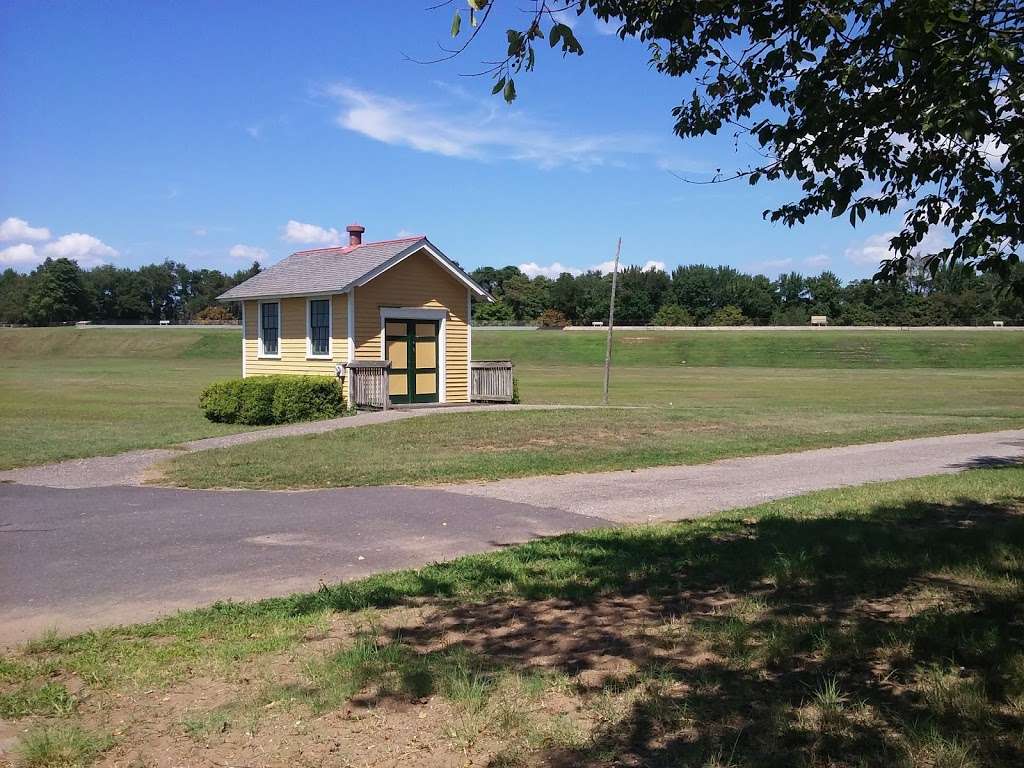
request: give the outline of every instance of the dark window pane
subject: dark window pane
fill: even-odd
[[[330,300],[314,300],[309,303],[310,319],[310,332],[311,354],[319,356],[325,356],[329,354],[330,317]]]
[[[263,354],[268,355],[276,355],[278,352],[278,338],[279,334],[278,321],[278,303],[265,303],[261,305],[261,325]]]

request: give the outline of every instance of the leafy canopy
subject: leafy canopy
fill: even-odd
[[[618,27],[618,36],[647,42],[653,68],[669,76],[693,78],[693,93],[673,110],[676,134],[683,138],[731,130],[739,137],[753,137],[765,160],[713,181],[744,177],[750,182],[785,179],[800,183],[800,198],[763,213],[766,218],[793,226],[820,212],[847,217],[854,226],[869,214],[904,213],[904,227],[890,243],[895,259],[883,262],[876,277],[890,279],[906,272],[916,258],[935,271],[941,263],[964,263],[995,274],[1024,294],[1024,279],[1016,266],[1024,233],[1024,107],[1021,81],[1024,58],[1024,5],[1017,0],[758,0],[534,0],[524,28],[508,30],[505,57],[489,68],[495,79],[493,91],[511,103],[516,97],[515,76],[534,68],[539,40],[567,55],[583,55],[583,47],[563,18],[565,13],[588,14]],[[468,0],[468,12],[475,37],[499,0]],[[945,228],[953,242],[928,254],[924,251],[926,234]],[[455,22],[450,32],[458,36],[462,24]]]

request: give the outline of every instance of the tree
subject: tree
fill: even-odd
[[[711,318],[711,325],[716,326],[737,326],[749,324],[749,320],[736,305],[728,305],[716,311]]]
[[[31,273],[25,313],[27,321],[35,325],[46,325],[77,320],[88,307],[88,298],[83,286],[81,272],[76,262],[66,258],[47,259]]]
[[[685,310],[677,304],[673,303],[669,303],[661,306],[652,319],[652,324],[658,326],[692,326],[694,323],[692,316]]]
[[[0,276],[0,323],[7,324],[22,324],[28,322],[26,315],[26,308],[29,289],[29,277],[7,267]]]
[[[780,0],[534,0],[524,27],[508,30],[506,55],[488,68],[495,79],[493,91],[511,103],[517,96],[515,77],[535,68],[537,40],[545,40],[564,55],[583,55],[584,48],[558,12],[590,13],[603,22],[617,25],[617,36],[647,42],[652,67],[667,76],[693,78],[693,94],[673,109],[675,134],[683,138],[731,130],[738,139],[754,139],[765,160],[712,179],[745,178],[750,184],[787,179],[801,185],[800,197],[765,213],[766,218],[793,226],[818,213],[847,217],[853,226],[871,214],[904,213],[903,229],[889,242],[895,258],[881,263],[876,277],[893,280],[905,273],[914,256],[924,257],[930,270],[944,262],[967,263],[997,275],[1024,296],[1024,279],[1016,268],[1024,235],[1024,6],[1017,0],[828,0],[814,3]],[[476,38],[498,0],[467,0]],[[952,233],[952,245],[922,253],[928,234],[941,227]],[[451,35],[460,34],[459,15]]]
[[[511,307],[503,300],[497,300],[492,303],[484,301],[479,302],[474,305],[474,322],[482,324],[496,324],[509,323],[515,321],[515,316]]]

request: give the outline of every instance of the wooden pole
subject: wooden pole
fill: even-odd
[[[615,303],[617,283],[617,276],[621,247],[621,236],[617,243],[613,269],[610,303],[608,333],[607,333],[603,388],[603,397],[602,401],[604,405],[608,405],[610,371],[614,318]]]

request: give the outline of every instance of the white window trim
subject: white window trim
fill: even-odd
[[[245,378],[247,369],[246,339],[247,335],[245,306],[247,302],[243,301],[241,303],[241,317],[242,339],[242,377]]]
[[[329,295],[325,296],[310,296],[306,298],[306,360],[329,360],[333,359],[333,296]],[[312,351],[311,320],[311,301],[326,300],[329,304],[328,327],[328,354],[324,355],[314,355]]]
[[[388,319],[409,320],[428,320],[439,321],[438,378],[438,404],[447,402],[446,393],[446,331],[449,312],[445,309],[405,308],[380,308],[380,338],[381,360],[386,360],[386,341],[385,324]]]
[[[281,301],[261,301],[257,302],[257,322],[258,338],[257,359],[281,359],[281,353],[283,332],[281,306]],[[273,355],[264,354],[263,347],[262,306],[265,304],[277,304],[278,326],[277,354]]]

